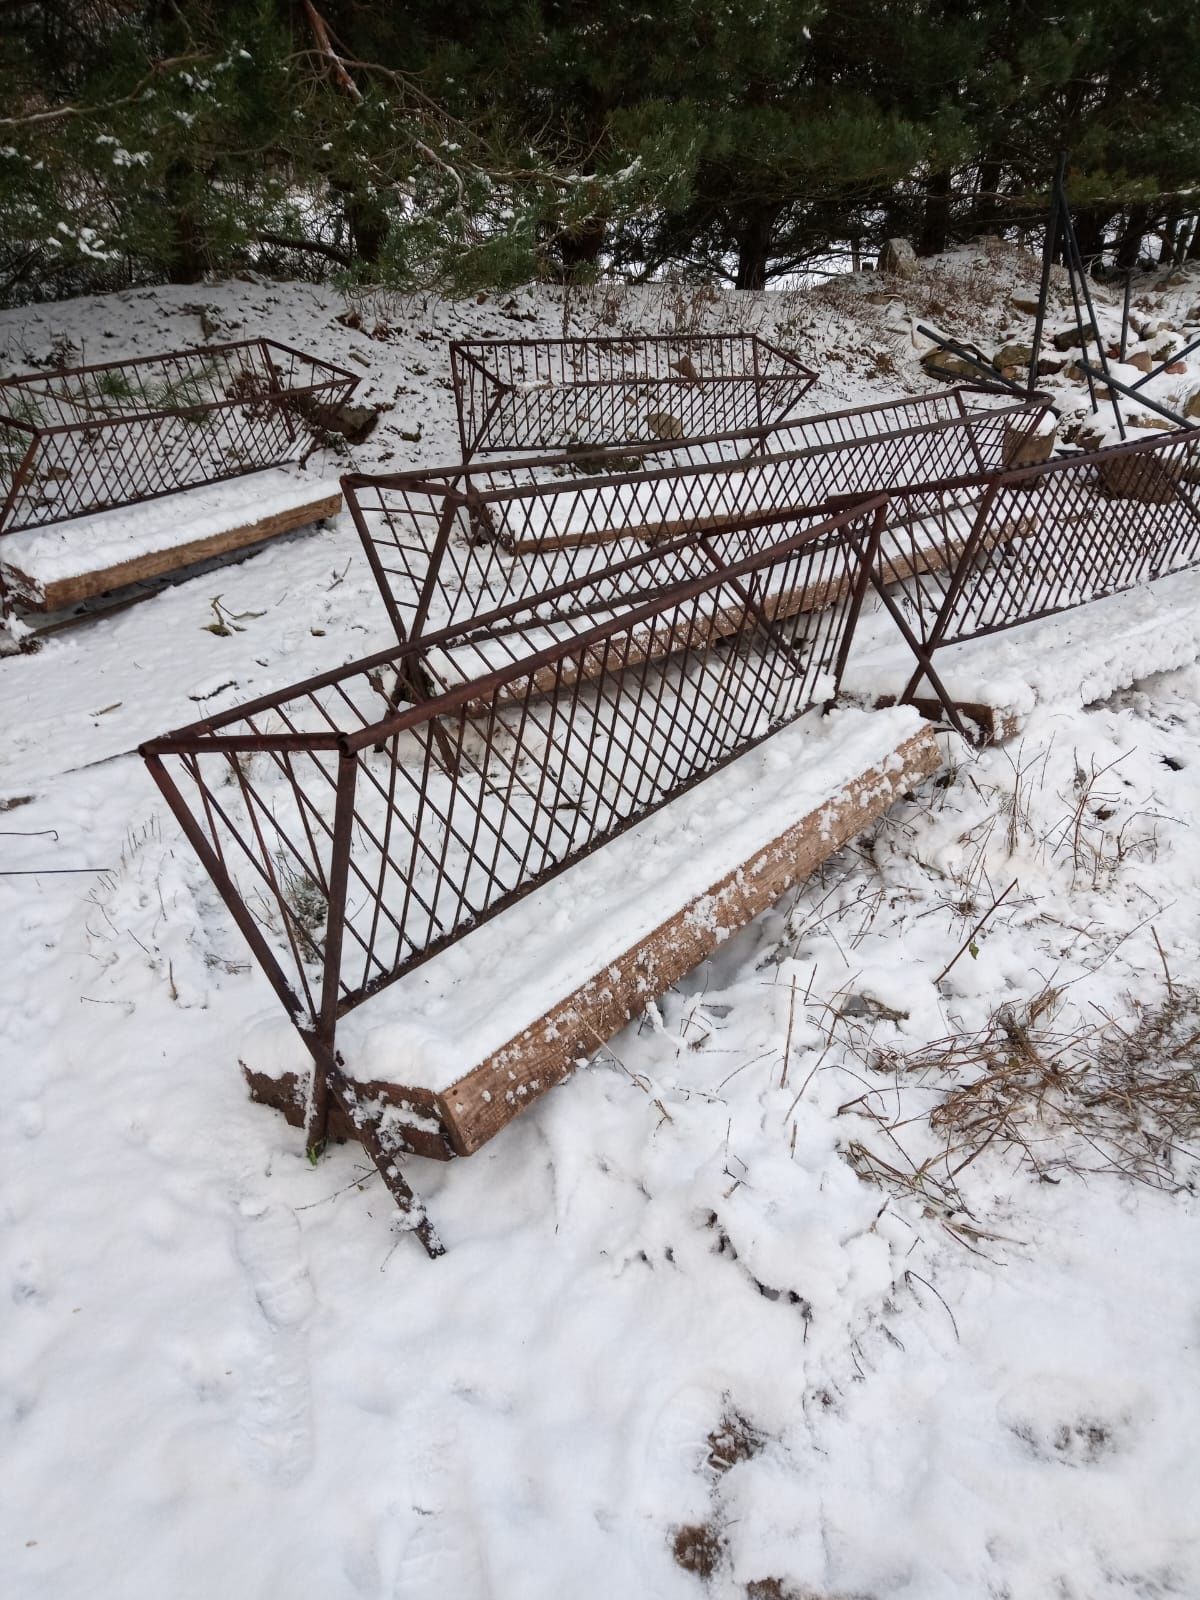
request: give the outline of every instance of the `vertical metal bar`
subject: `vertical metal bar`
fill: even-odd
[[[298,1027],[304,1008],[238,891],[231,876],[208,840],[163,764],[161,757],[151,754],[143,757],[152,777],[189,842],[212,879],[217,890],[243,936],[247,941],[270,983],[294,1022]],[[203,749],[197,742],[197,754]]]
[[[885,500],[874,513],[865,548],[860,548],[856,542],[848,541],[858,558],[859,569],[853,586],[845,620],[840,648],[833,675],[835,698],[839,691],[848,660],[867,587],[877,566],[883,533],[891,506],[890,500]]]
[[[1124,421],[1116,395],[1109,378],[1108,358],[1105,344],[1100,332],[1090,291],[1088,276],[1078,244],[1072,219],[1066,206],[1064,197],[1064,226],[1066,230],[1088,314],[1090,329],[1097,348],[1099,363],[1105,382],[1109,384],[1109,399],[1112,406],[1120,437],[1123,441],[1127,437]],[[1093,380],[1089,377],[1089,385],[1092,394],[1093,408],[1097,405]]]
[[[7,531],[6,524],[11,517],[19,497],[32,470],[32,465],[38,449],[39,441],[36,435],[31,441],[16,471],[8,494],[0,511],[0,535]]]
[[[1129,325],[1132,278],[1132,269],[1127,269],[1125,274],[1121,331],[1119,350],[1119,358],[1121,362],[1125,361],[1127,350],[1127,341]]]
[[[451,380],[455,403],[460,443],[464,462],[471,460],[475,442],[468,440],[465,420],[463,396],[463,374],[458,341],[449,341],[449,356],[451,372]]]
[[[332,835],[321,999],[316,1036],[329,1061],[337,1062],[335,1039],[339,1000],[341,957],[345,928],[346,899],[349,874],[358,761],[356,755],[343,752],[339,755],[335,809]],[[318,1064],[315,1059],[306,1118],[306,1144],[310,1155],[316,1154],[326,1139],[331,1089],[329,1064]]]
[[[1041,349],[1054,252],[1059,227],[1060,197],[1065,176],[1067,156],[1064,150],[1058,157],[1052,187],[1050,208],[1046,226],[1038,303],[1029,370],[1028,394],[1031,399],[1036,388],[1037,370]]]
[[[269,391],[278,411],[282,418],[290,443],[296,443],[297,431],[290,409],[282,399],[283,392],[278,382],[276,369],[271,357],[268,343],[265,338],[260,338],[257,343],[261,353],[267,377]]]
[[[411,629],[411,638],[416,641],[420,636],[425,624],[450,536],[450,531],[460,506],[466,503],[465,497],[453,489],[446,492],[445,506],[430,555],[428,571],[418,598]]]
[[[756,334],[752,336],[753,362],[757,429],[760,445],[765,441],[765,433],[763,417],[762,382],[759,355],[759,342]]]

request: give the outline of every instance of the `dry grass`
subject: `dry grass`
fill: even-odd
[[[952,1230],[969,1237],[979,1233],[961,1220],[960,1175],[987,1151],[1017,1159],[1042,1181],[1058,1182],[1064,1174],[1109,1173],[1171,1192],[1193,1187],[1200,1146],[1200,990],[1177,988],[1169,979],[1167,997],[1155,1005],[1131,1002],[1123,1018],[1100,1014],[1091,1026],[1056,1027],[1064,996],[1047,987],[1023,1007],[1002,1007],[979,1032],[954,1034],[910,1052],[878,1050],[863,1065],[892,1079],[896,1086],[928,1096],[928,1106],[914,1114],[883,1115],[874,1091],[841,1108],[864,1111],[876,1120],[891,1146],[886,1157],[858,1142],[851,1149],[858,1171],[891,1189],[918,1193]],[[907,1153],[925,1130],[934,1134],[936,1149],[917,1160]]]
[[[933,320],[948,329],[980,330],[1009,324],[1014,316],[1008,299],[1014,294],[1034,296],[1039,288],[1040,258],[1009,242],[989,237],[969,256],[963,253],[946,258],[918,259],[913,277],[901,280],[885,274],[834,277],[811,291],[813,301],[850,319],[860,321],[878,309],[867,296],[877,297],[892,291],[903,301],[906,314],[921,320]],[[1066,309],[1066,277],[1058,267],[1052,282],[1052,307]]]

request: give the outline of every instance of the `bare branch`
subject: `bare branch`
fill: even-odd
[[[258,242],[278,247],[315,253],[323,256],[339,265],[347,267],[351,266],[351,257],[344,251],[335,246],[319,240],[281,235],[270,231],[259,231],[254,235]]]
[[[303,8],[319,52],[330,64],[333,74],[340,87],[355,101],[361,103],[363,97],[341,57],[334,48],[327,24],[310,0],[303,0]]]
[[[87,117],[99,115],[116,108],[136,102],[158,76],[179,66],[210,59],[205,52],[190,52],[183,55],[164,59],[153,64],[150,70],[127,95],[92,106],[75,103],[18,116],[0,118],[0,127],[30,126],[75,117]]]

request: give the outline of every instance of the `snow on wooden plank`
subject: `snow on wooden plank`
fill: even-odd
[[[886,812],[895,800],[941,764],[936,738],[911,707],[868,712],[850,708],[785,729],[393,984],[345,1018],[338,1035],[345,1074],[360,1106],[420,1155],[471,1154],[722,943]],[[241,1062],[254,1097],[298,1119],[308,1075],[307,1055],[295,1030],[272,1011],[246,1040]],[[349,1123],[340,1120],[333,1131],[353,1134]]]
[[[5,584],[22,605],[36,611],[56,611],[118,588],[164,576],[202,561],[243,550],[340,512],[342,501],[338,486],[278,469],[252,474],[111,511],[6,536],[0,542],[0,566]]]
[[[1200,660],[1200,571],[1186,571],[1013,628],[937,651],[933,666],[959,709],[993,741],[1018,734],[1037,705],[1060,705],[1076,708],[1096,703],[1155,674],[1174,670]],[[851,697],[883,704],[900,693],[913,670],[913,656],[883,614],[863,617],[842,685]],[[929,685],[919,685],[917,706],[934,717],[944,715]]]

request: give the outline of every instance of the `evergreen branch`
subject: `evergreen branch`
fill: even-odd
[[[153,64],[150,70],[127,95],[94,105],[74,103],[16,117],[0,117],[0,127],[16,127],[37,125],[69,118],[98,116],[117,108],[137,102],[154,80],[163,73],[183,65],[211,59],[210,53],[196,51],[162,60]]]
[[[348,69],[349,65],[335,49],[327,25],[310,0],[303,0],[304,9],[320,54],[330,62],[337,84],[357,103],[362,103],[364,98]],[[415,134],[411,136],[413,146],[423,159],[449,176],[456,186],[459,209],[465,208],[465,185],[461,174]]]
[[[319,240],[307,240],[303,238],[283,235],[270,231],[260,230],[253,235],[257,242],[283,248],[316,253],[348,269],[352,264],[351,257],[344,251],[335,246]]]

